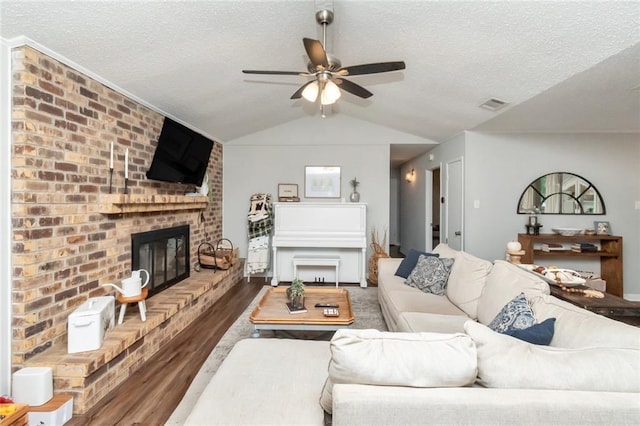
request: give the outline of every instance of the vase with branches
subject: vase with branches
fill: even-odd
[[[375,226],[371,230],[371,242],[372,254],[369,260],[369,279],[373,284],[377,284],[378,278],[378,260],[381,258],[387,258],[390,256],[385,252],[385,248],[387,243],[387,229],[385,228],[382,240],[381,241]]]
[[[360,183],[355,176],[350,182],[350,184],[352,187],[352,191],[350,195],[350,201],[353,202],[358,202],[360,198],[360,193],[356,190]]]

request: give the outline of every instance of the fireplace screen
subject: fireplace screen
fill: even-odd
[[[190,269],[189,225],[146,232],[142,233],[132,234],[132,270],[144,269],[150,272],[150,280],[147,286],[150,296],[159,292],[189,277]]]

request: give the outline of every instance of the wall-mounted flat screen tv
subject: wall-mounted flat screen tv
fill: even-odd
[[[147,178],[160,181],[190,184],[201,186],[209,161],[214,142],[181,124],[174,121],[169,118],[165,118],[152,163],[146,174]]]

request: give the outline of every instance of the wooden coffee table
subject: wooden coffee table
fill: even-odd
[[[341,328],[349,328],[354,321],[354,316],[350,299],[349,293],[346,289],[338,288],[305,287],[305,305],[307,312],[302,313],[290,314],[286,306],[287,299],[286,294],[286,287],[270,288],[250,315],[250,320],[254,325],[253,337],[259,337],[260,330],[291,330],[314,331],[334,331]],[[339,317],[327,317],[323,315],[324,308],[314,308],[315,303],[338,304]]]

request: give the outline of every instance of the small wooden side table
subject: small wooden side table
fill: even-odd
[[[141,294],[136,296],[130,297],[126,297],[120,293],[117,294],[117,300],[121,305],[119,317],[118,324],[122,324],[125,316],[126,308],[129,303],[138,303],[138,306],[142,322],[146,321],[146,307],[145,300],[148,295],[148,289],[143,287]]]

